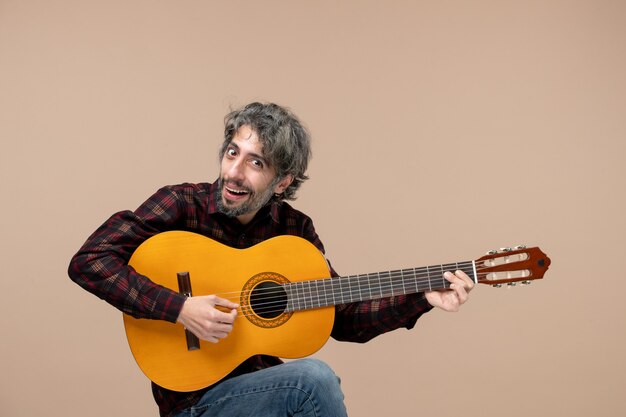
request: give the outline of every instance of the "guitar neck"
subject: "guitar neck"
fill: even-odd
[[[477,283],[477,277],[474,260],[463,262],[366,274],[296,282],[284,284],[283,286],[288,298],[286,311],[299,311],[348,303],[416,293],[430,290],[445,289],[449,287],[449,283],[443,276],[443,272],[461,270]]]

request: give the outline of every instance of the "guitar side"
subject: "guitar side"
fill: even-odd
[[[334,306],[292,313],[284,313],[272,318],[259,317],[245,308],[248,301],[242,291],[252,279],[263,280],[266,273],[281,276],[291,282],[328,278],[329,270],[325,259],[315,246],[302,238],[291,236],[279,236],[247,249],[234,249],[197,234],[189,232],[173,231],[158,234],[144,242],[134,253],[129,264],[139,272],[159,284],[178,292],[177,272],[189,272],[194,296],[215,294],[232,300],[242,306],[231,333],[216,344],[200,340],[200,349],[188,351],[184,329],[181,325],[158,320],[136,319],[124,314],[124,324],[131,351],[140,368],[149,379],[161,386],[177,391],[192,391],[209,386],[223,378],[241,363],[253,355],[264,354],[286,358],[297,358],[310,355],[322,347],[328,339],[334,322]]]

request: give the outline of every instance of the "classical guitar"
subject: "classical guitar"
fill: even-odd
[[[313,354],[328,341],[334,323],[334,305],[358,301],[446,288],[450,285],[441,275],[446,271],[463,270],[478,283],[495,285],[525,283],[542,278],[551,261],[539,248],[520,247],[491,252],[477,260],[359,275],[331,278],[326,260],[313,244],[297,236],[279,236],[247,249],[233,249],[200,235],[189,232],[172,231],[159,234],[145,241],[134,253],[129,263],[136,270],[161,285],[188,295],[216,295],[233,300],[241,306],[233,331],[228,337],[215,344],[199,340],[180,325],[158,320],[136,319],[124,314],[125,329],[133,356],[147,377],[159,385],[177,391],[191,391],[206,387],[220,380],[246,359],[259,353],[286,358],[298,358]]]

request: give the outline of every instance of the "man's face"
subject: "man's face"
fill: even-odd
[[[241,223],[246,224],[253,218],[257,211],[261,208],[270,200],[274,193],[282,193],[292,181],[291,175],[281,179],[276,176],[275,170],[264,157],[261,143],[256,132],[248,126],[242,126],[236,133],[231,142],[227,147],[221,162],[220,183],[219,189],[221,194],[218,200],[219,211],[231,217],[237,217]]]

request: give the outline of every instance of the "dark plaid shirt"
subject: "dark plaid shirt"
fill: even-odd
[[[76,283],[124,312],[137,318],[159,319],[175,322],[185,300],[179,293],[158,285],[133,270],[127,263],[135,249],[148,238],[163,231],[174,230],[193,231],[235,248],[246,248],[278,235],[295,235],[307,239],[324,253],[324,248],[313,226],[311,219],[284,202],[273,201],[260,210],[251,222],[245,226],[217,211],[217,183],[169,185],[159,190],[136,210],[116,213],[91,235],[69,264],[69,275]],[[365,342],[380,334],[402,327],[412,328],[419,317],[431,308],[421,293],[337,306],[332,338],[345,341]],[[210,387],[198,391],[181,393],[168,390],[153,383],[153,393],[162,416],[169,416],[196,403]],[[277,357],[255,356],[243,363],[226,378],[282,363]]]

